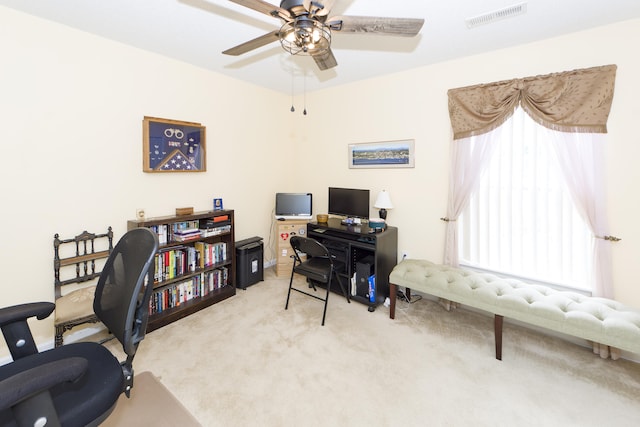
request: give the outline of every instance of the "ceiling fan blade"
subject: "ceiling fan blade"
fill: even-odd
[[[322,53],[318,54],[313,54],[311,55],[316,63],[320,70],[326,70],[337,66],[337,62],[330,48],[328,50]]]
[[[280,31],[275,29],[274,31],[231,48],[221,52],[228,55],[237,56],[266,45],[275,41],[279,40]]]
[[[285,20],[290,20],[291,18],[290,12],[286,10],[262,0],[228,0],[230,1],[273,17],[279,17]]]
[[[336,0],[304,0],[303,3],[306,10],[315,16],[327,16],[330,12]]]
[[[424,19],[406,18],[376,17],[352,16],[334,16],[329,19],[327,23],[330,27],[332,31],[336,31],[358,33],[367,33],[411,37],[417,35],[421,29],[424,23]]]

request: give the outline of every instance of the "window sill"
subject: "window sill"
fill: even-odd
[[[504,278],[516,279],[528,284],[545,286],[560,291],[569,291],[579,293],[588,296],[593,296],[591,291],[584,288],[580,288],[564,284],[544,281],[538,279],[522,276],[520,276],[509,273],[489,269],[461,262],[460,267],[481,273],[488,273]]]

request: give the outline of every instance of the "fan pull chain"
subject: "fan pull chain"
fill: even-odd
[[[304,107],[303,114],[303,115],[307,116],[306,101],[306,71],[304,75],[303,86],[303,95],[304,93],[303,102]]]
[[[295,112],[294,101],[294,73],[292,69],[291,76],[291,106],[290,110],[292,113]]]

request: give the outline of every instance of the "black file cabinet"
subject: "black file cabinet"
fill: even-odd
[[[236,287],[242,289],[246,289],[246,287],[257,283],[264,280],[263,265],[263,244],[262,237],[254,237],[242,240],[235,243],[236,257]]]

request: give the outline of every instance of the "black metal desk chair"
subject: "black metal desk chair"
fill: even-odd
[[[293,249],[293,264],[285,310],[288,309],[289,300],[292,290],[310,296],[319,300],[324,301],[324,307],[322,321],[323,326],[325,321],[327,305],[334,276],[337,281],[346,299],[350,304],[350,298],[340,278],[338,273],[344,269],[344,264],[340,265],[332,259],[329,252],[326,247],[316,240],[298,236],[290,237],[290,243]],[[323,298],[309,292],[293,287],[293,281],[295,273],[306,277],[310,288],[317,292],[316,283],[323,284],[326,288],[326,296]],[[304,255],[308,257],[303,260]]]
[[[145,227],[128,231],[120,240],[105,263],[97,283],[93,307],[97,316],[121,343],[128,358],[121,363],[106,347],[94,342],[72,343],[39,353],[27,323],[28,318],[44,319],[53,312],[55,305],[49,302],[30,303],[0,309],[0,326],[14,361],[0,367],[0,426],[98,426],[112,412],[121,393],[128,395],[133,385],[133,359],[139,344],[145,335],[149,311],[149,300],[153,286],[154,258],[158,248],[158,237]]]

